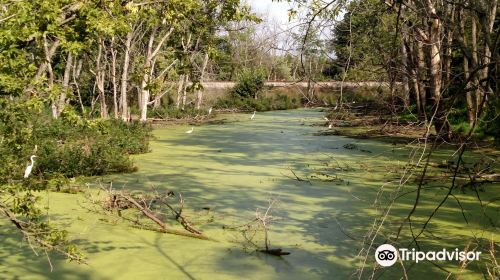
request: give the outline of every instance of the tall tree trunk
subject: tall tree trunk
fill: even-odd
[[[96,82],[99,93],[100,110],[100,114],[101,118],[108,118],[108,114],[106,101],[105,90],[105,85],[106,71],[105,73],[106,66],[103,62],[103,54],[105,46],[104,47],[104,42],[101,38],[99,45],[96,70]],[[104,57],[106,54],[104,52]]]
[[[115,47],[115,38],[113,35],[111,42],[111,60],[112,58],[111,67],[112,84],[113,88],[113,117],[117,120],[119,116],[118,103],[118,93],[117,72],[117,67],[116,63],[117,53]]]
[[[80,107],[83,116],[84,115],[86,114],[86,111],[83,103],[79,86],[78,81],[79,78],[81,73],[82,66],[83,64],[82,59],[78,59],[77,63],[74,64],[73,69],[73,84],[76,90]]]
[[[466,86],[467,89],[466,94],[466,99],[467,113],[469,124],[471,128],[475,121],[476,116],[474,100],[471,89],[472,83],[468,82]],[[460,33],[461,39],[464,45],[463,48],[467,47],[468,41],[465,34],[465,21],[464,12],[461,8],[458,13],[459,17],[460,25]],[[464,78],[467,82],[470,78],[469,59],[464,53],[463,58],[463,62]]]
[[[49,93],[52,92],[54,85],[54,75],[52,67],[52,61],[51,61],[53,54],[52,49],[49,48],[49,43],[44,33],[43,38],[44,49],[45,59],[45,68],[47,69],[48,77],[48,89]],[[57,110],[57,100],[53,100],[52,103],[52,110],[53,118],[57,118],[58,117]]]
[[[437,134],[446,140],[450,139],[450,126],[443,108],[443,103],[441,99],[442,93],[443,70],[442,72],[443,63],[442,56],[440,52],[441,46],[441,41],[442,23],[440,18],[437,13],[436,9],[431,0],[427,0],[427,12],[430,18],[428,22],[429,26],[428,31],[428,62],[430,85],[430,90],[433,102],[435,113],[436,111],[434,122],[435,129]]]
[[[68,53],[66,63],[63,79],[61,95],[60,95],[58,103],[56,106],[56,113],[57,117],[59,117],[63,110],[66,104],[66,98],[69,91],[70,85],[71,71],[73,67],[73,55],[70,53]]]
[[[158,31],[158,27],[154,27],[152,31],[148,42],[146,54],[143,71],[143,75],[141,83],[139,98],[139,107],[141,112],[140,119],[143,122],[147,121],[147,112],[151,94],[148,86],[150,83],[151,78],[154,72],[155,59],[161,49],[163,45],[172,33],[174,28],[170,28],[162,37],[159,41],[155,47],[154,42]]]
[[[421,117],[422,115],[420,95],[419,89],[418,74],[417,59],[414,44],[411,44],[407,42],[409,41],[405,41],[406,49],[407,47],[408,60],[408,64],[409,79],[411,84],[411,88],[414,94],[414,95],[416,106],[418,116]]]
[[[187,75],[184,75],[184,80],[182,94],[182,111],[183,109],[184,111],[187,100],[187,89],[189,81],[189,75],[185,74]]]
[[[311,59],[309,59],[308,68],[308,75],[307,94],[307,98],[309,99],[309,103],[310,102],[314,100],[315,87],[315,84],[313,80],[312,67],[312,63]]]
[[[439,103],[441,98],[442,82],[442,60],[440,52],[440,35],[441,23],[439,18],[431,19],[431,24],[429,28],[429,40],[428,53],[429,69],[430,89],[431,95],[435,103]]]
[[[200,83],[202,87],[197,89],[197,97],[196,108],[199,109],[200,109],[202,103],[203,95],[203,85],[206,68],[208,63],[209,57],[208,53],[206,53],[204,57],[204,60],[200,72],[201,70],[200,79]]]
[[[482,18],[482,28],[484,35],[484,43],[483,57],[482,64],[486,66],[481,70],[481,81],[487,81],[491,67],[489,67],[491,60],[492,56],[492,52],[490,47],[491,41],[491,35],[493,31],[494,26],[497,12],[498,0],[489,0],[484,2],[483,6],[485,10],[486,17]],[[478,108],[477,113],[481,112],[483,110],[479,107],[483,105],[487,94],[492,94],[493,91],[488,82],[486,82],[484,88],[485,94],[481,94],[477,104]],[[498,49],[497,54],[498,56]]]
[[[474,16],[471,16],[471,33],[472,55],[472,67],[475,68],[479,66],[478,52],[477,39],[477,29],[476,20]],[[481,98],[482,93],[480,91],[479,86],[479,79],[476,74],[474,74],[473,81],[476,88],[475,92],[476,100],[476,110],[475,108],[476,114],[479,110],[479,107],[481,103],[482,97]]]
[[[130,54],[132,41],[134,36],[132,31],[127,34],[126,43],[125,41],[124,59],[121,80],[121,94],[120,99],[121,117],[123,121],[129,121],[128,102],[127,97],[128,75],[130,63]]]
[[[140,120],[144,122],[147,120],[147,112],[150,93],[148,88],[148,84],[150,81],[150,73],[152,66],[152,59],[153,46],[155,38],[157,31],[157,27],[154,27],[149,39],[146,51],[146,55],[143,68],[143,75],[141,83],[141,87],[139,93],[139,108],[141,113],[140,116]]]
[[[426,110],[427,102],[427,91],[425,82],[426,80],[426,73],[425,60],[423,43],[419,40],[417,40],[416,47],[417,71],[418,91],[420,95],[421,112],[425,120],[427,121],[427,114]]]
[[[442,83],[447,89],[449,86],[451,75],[452,50],[452,46],[455,26],[455,5],[446,5],[447,9],[446,13],[448,17],[447,28],[443,31],[445,36],[444,43],[442,47],[443,51],[443,57],[442,70],[443,74]]]
[[[179,109],[181,104],[182,95],[184,87],[184,75],[180,75],[178,85],[177,93],[176,108]]]
[[[404,71],[403,76],[403,82],[402,80],[403,86],[403,100],[405,109],[408,109],[410,100],[410,86],[409,82],[410,78],[409,63],[408,64],[409,59],[407,50],[404,41],[401,42],[402,62]]]

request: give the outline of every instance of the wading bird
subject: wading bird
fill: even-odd
[[[211,106],[208,111],[208,115],[210,115],[212,111],[213,108]]]
[[[194,127],[191,127],[191,129],[185,132],[188,134],[189,134],[193,133],[194,129]]]
[[[28,165],[25,170],[24,177],[24,178],[28,178],[31,173],[34,163],[34,158],[38,156],[34,155],[32,155],[30,158],[31,162],[32,163]]]
[[[250,119],[253,120],[255,118],[256,112],[257,111],[254,111]]]
[[[326,117],[324,117],[325,122],[326,121],[328,121],[330,120]]]
[[[330,123],[328,128],[330,129],[334,126],[332,125],[334,124]]]

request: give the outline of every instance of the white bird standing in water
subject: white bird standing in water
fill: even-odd
[[[210,107],[208,111],[208,115],[210,115],[212,113],[212,109],[214,108]]]
[[[38,156],[34,155],[33,155],[30,157],[31,163],[26,167],[24,175],[24,178],[28,178],[32,171],[32,170],[34,163],[34,158]]]
[[[333,126],[333,124],[331,122],[328,127],[330,130]]]
[[[194,127],[191,127],[191,129],[185,132],[188,134],[189,134],[193,133],[194,129]]]
[[[324,117],[325,122],[326,121],[328,121],[330,120],[326,117]]]
[[[253,120],[254,119],[256,115],[256,111],[254,111],[250,119]]]

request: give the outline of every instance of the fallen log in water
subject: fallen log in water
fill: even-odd
[[[180,202],[181,206],[179,210],[177,210],[166,201],[174,194],[170,191],[167,195],[163,196],[157,193],[145,197],[137,198],[126,192],[122,191],[116,191],[111,188],[107,189],[104,189],[108,195],[107,199],[101,203],[102,208],[107,211],[116,211],[121,218],[132,221],[121,216],[121,211],[127,209],[135,209],[142,213],[143,216],[155,223],[158,227],[147,226],[136,221],[134,227],[144,229],[170,234],[206,240],[211,240],[203,234],[200,230],[196,229],[186,217],[182,215],[182,211],[184,202],[180,194]],[[185,230],[186,231],[174,229],[168,226],[151,208],[155,204],[168,207],[173,214],[177,222],[182,225]]]

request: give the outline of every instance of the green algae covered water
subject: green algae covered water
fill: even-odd
[[[392,183],[399,178],[399,170],[407,161],[408,150],[402,146],[367,140],[358,140],[337,136],[314,136],[322,128],[311,124],[322,122],[323,113],[318,110],[296,110],[261,113],[252,121],[246,114],[222,115],[228,123],[195,127],[193,134],[185,134],[189,126],[174,126],[155,130],[155,139],[151,144],[151,153],[133,157],[139,172],[88,179],[90,191],[95,192],[98,184],[140,192],[171,190],[182,195],[186,202],[186,213],[201,230],[216,241],[206,241],[136,229],[112,216],[100,215],[87,211],[85,196],[56,193],[45,194],[43,203],[48,205],[50,218],[68,230],[71,237],[86,254],[88,265],[69,263],[57,256],[52,256],[53,272],[42,251],[37,258],[27,244],[21,242],[21,236],[4,224],[0,227],[0,279],[348,279],[362,260],[358,255],[363,237],[380,213],[374,206],[374,199],[385,200],[394,187]],[[460,211],[456,200],[450,199],[434,217],[420,245],[426,250],[451,249],[477,246],[477,241],[500,240],[498,229],[491,225],[499,222],[498,186],[490,186],[479,194],[487,206],[479,207],[474,193],[457,194],[464,212]],[[291,252],[289,256],[277,257],[257,252],[255,247],[245,240],[240,231],[226,228],[246,224],[254,218],[257,209],[265,210],[271,197],[278,200],[272,212],[274,218],[269,231],[270,245]],[[428,277],[443,279],[451,272],[461,271],[459,262],[440,262],[439,267],[427,262],[406,265],[409,279]],[[381,235],[390,236],[410,210],[415,197],[411,181],[404,190],[408,192],[395,203]],[[424,189],[422,202],[415,215],[414,223],[420,225],[444,196],[448,183],[441,185],[437,182],[433,188]],[[463,279],[480,279],[487,263],[485,259],[467,266],[461,273]],[[383,280],[401,275],[401,267],[396,265],[378,272]],[[367,278],[375,261],[370,254],[363,279]],[[257,232],[251,242],[263,246],[262,234]]]

